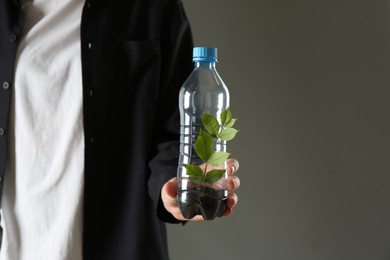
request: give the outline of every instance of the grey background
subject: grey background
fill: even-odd
[[[339,1],[251,0],[184,0],[186,11],[192,25],[196,45],[217,46],[220,54],[218,71],[230,90],[232,111],[239,120],[236,125],[241,131],[235,140],[231,141],[229,149],[240,162],[239,176],[243,186],[237,191],[239,203],[231,217],[204,223],[190,223],[185,226],[168,225],[171,260],[207,260],[212,259],[239,260],[386,260],[390,259],[390,51],[390,30],[389,1]]]

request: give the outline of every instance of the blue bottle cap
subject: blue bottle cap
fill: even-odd
[[[193,61],[216,61],[217,59],[217,48],[205,47],[194,47],[193,52]]]

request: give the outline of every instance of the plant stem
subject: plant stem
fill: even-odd
[[[203,179],[202,186],[205,181],[207,172],[207,170],[208,164],[206,162],[203,176],[204,177]]]

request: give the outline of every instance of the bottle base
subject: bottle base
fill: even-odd
[[[183,216],[187,219],[190,219],[197,215],[202,215],[205,220],[212,220],[217,217],[222,217],[226,209],[226,201],[227,197],[225,196],[226,192],[225,190],[217,190],[207,187],[201,186],[197,186],[192,189],[179,192],[178,195],[178,200],[179,206]]]

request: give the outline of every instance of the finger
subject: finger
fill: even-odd
[[[233,209],[237,203],[238,202],[238,198],[236,194],[232,192],[230,192],[226,203],[227,208],[226,209],[223,216],[226,217],[232,214],[234,210]]]
[[[164,186],[166,190],[166,194],[170,197],[176,199],[177,193],[177,178],[175,177],[168,181],[165,186]]]
[[[227,188],[229,191],[233,191],[239,188],[240,186],[240,179],[236,176],[230,176],[229,175],[227,184]]]
[[[230,192],[226,203],[227,208],[230,208],[231,209],[235,207],[238,202],[238,198],[236,194],[232,192]]]
[[[168,211],[172,213],[171,211],[173,207],[174,208],[178,206],[178,205],[176,197],[177,191],[176,178],[174,178],[165,183],[164,185],[161,192],[161,197],[165,207]]]
[[[227,208],[224,213],[223,217],[227,217],[233,213],[233,209],[231,208]]]
[[[228,169],[228,173],[229,175],[233,175],[239,168],[239,163],[236,159],[232,158],[231,158],[227,160]]]

